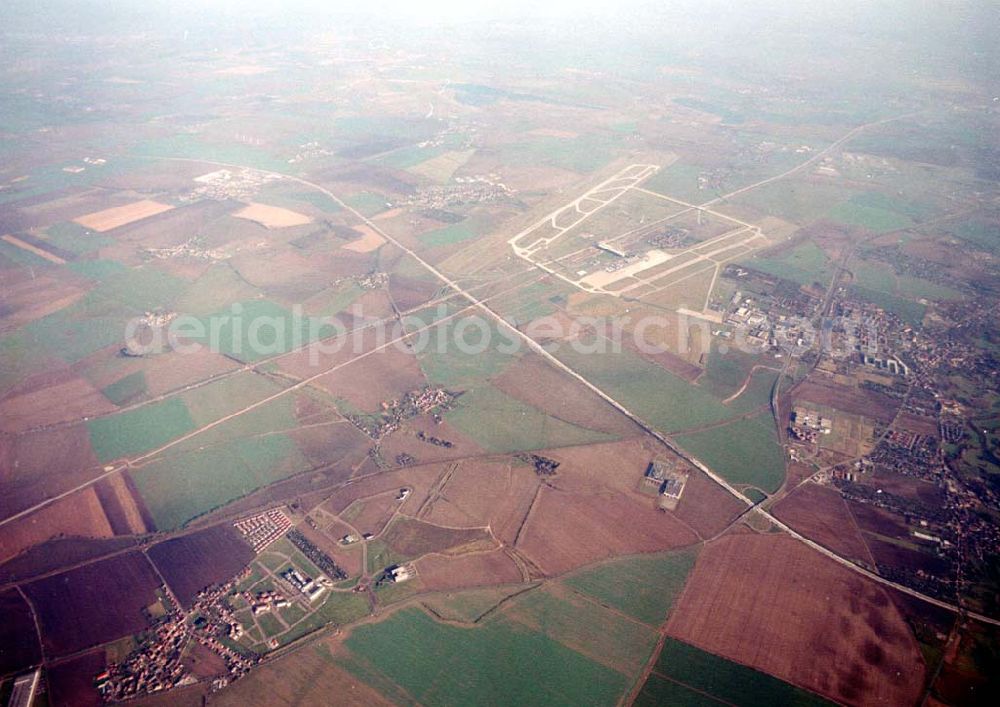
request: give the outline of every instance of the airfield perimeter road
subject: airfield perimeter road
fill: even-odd
[[[841,565],[878,583],[941,608],[991,625],[1000,626],[1000,619],[969,611],[961,607],[929,596],[863,568],[794,530],[765,510],[757,506],[701,461],[689,454],[668,438],[586,378],[564,363],[486,304],[485,300],[476,297],[399,241],[382,230],[376,223],[353,208],[323,186],[295,176],[264,170],[256,170],[274,177],[295,182],[324,194],[410,257],[450,289],[470,303],[469,309],[478,309],[557,368],[578,381],[672,451],[696,467],[747,507],[747,511],[758,513],[775,526],[806,545]],[[858,127],[806,162],[782,174],[718,198],[709,204],[787,176],[805,167],[867,128],[897,120],[906,116],[899,116]],[[150,159],[194,163],[239,169],[257,169],[249,166],[190,158],[170,158],[158,157]]]

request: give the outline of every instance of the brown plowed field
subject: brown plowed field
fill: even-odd
[[[508,368],[492,382],[501,391],[528,404],[552,416],[578,426],[621,436],[634,436],[642,432],[637,426],[591,391],[547,363],[536,354],[530,353]]]
[[[451,557],[440,555],[431,555],[416,562],[416,569],[427,590],[450,590],[522,582],[522,576],[517,566],[511,558],[501,550],[485,553],[473,553]]]
[[[538,478],[532,469],[522,466],[510,467],[507,463],[493,462],[467,461],[457,468],[439,494],[431,499],[424,508],[422,519],[429,522],[461,527],[489,525],[498,539],[511,545],[517,537],[539,486]]]
[[[414,558],[432,553],[451,554],[460,554],[474,550],[480,551],[497,547],[487,531],[483,529],[459,529],[442,527],[407,517],[398,517],[386,531],[381,539],[393,550],[402,556]]]
[[[335,521],[328,526],[326,533],[317,530],[304,523],[298,526],[297,530],[301,533],[318,548],[329,556],[351,577],[358,575],[363,571],[361,546],[357,544],[346,547],[340,544],[338,540],[351,532],[349,528]]]
[[[874,562],[854,519],[838,491],[811,483],[800,487],[773,507],[773,511],[776,517],[807,537],[845,557],[863,562],[872,567]]]
[[[404,453],[413,457],[421,464],[446,461],[450,459],[463,458],[487,454],[480,446],[447,422],[436,423],[432,417],[422,416],[407,421],[402,429],[392,434],[383,440],[381,447],[384,459],[394,461],[398,455]],[[449,448],[435,445],[421,440],[416,436],[420,431],[427,436],[450,441],[453,446]]]
[[[4,297],[0,309],[1,329],[14,328],[43,317],[70,305],[84,295],[86,290],[82,287],[66,279],[60,280],[40,273],[33,280],[25,272],[23,278],[18,271],[4,272],[0,280],[4,288]]]
[[[332,658],[330,650],[325,645],[307,646],[273,661],[261,665],[244,678],[231,684],[228,688],[212,695],[207,704],[223,707],[259,707],[325,705],[335,704],[341,707],[390,707],[395,703],[387,699],[374,688],[340,667]]]
[[[94,677],[102,672],[106,666],[104,650],[96,650],[47,668],[46,675],[50,704],[54,707],[102,707],[104,703],[94,684]]]
[[[457,527],[482,527],[490,524],[499,504],[512,486],[510,464],[504,461],[490,461],[466,460],[456,467],[439,493],[428,500],[421,512],[421,518],[428,522]]]
[[[723,531],[747,506],[702,473],[697,471],[691,471],[681,499],[673,514],[686,523],[704,538],[709,538]]]
[[[115,534],[94,488],[90,487],[83,490],[19,519],[0,527],[0,563],[4,562],[33,546],[57,537],[109,538]]]
[[[771,674],[846,704],[916,704],[922,690],[925,668],[919,648],[906,623],[881,587],[860,577],[788,536],[756,535],[728,535],[704,548],[666,627],[669,634],[701,648]]]
[[[892,494],[904,497],[927,505],[933,508],[940,508],[944,506],[947,496],[946,492],[934,483],[877,468],[868,485],[874,486]]]
[[[41,657],[36,631],[30,608],[16,589],[0,592],[0,614],[3,618],[0,624],[0,675],[19,672],[36,663]]]
[[[432,299],[440,287],[436,282],[392,274],[389,281],[389,293],[400,311],[407,311],[420,305]]]
[[[239,365],[230,359],[212,352],[206,347],[183,355],[183,365],[178,365],[178,361],[173,356],[156,356],[145,359],[143,368],[147,384],[148,394],[152,396],[159,395],[235,368]]]
[[[341,370],[349,371],[356,379],[351,387],[357,396],[363,394],[365,385],[371,381],[361,379],[357,372],[363,360],[353,361],[361,354],[373,351],[381,343],[377,339],[376,332],[372,329],[353,331],[364,324],[360,321],[352,321],[350,317],[346,317],[341,319],[348,332],[339,339],[318,343],[281,357],[278,362],[280,369],[300,378],[307,378],[326,371],[331,371],[331,375],[336,373],[332,368],[345,364]],[[325,377],[317,380],[316,385],[323,385]],[[370,357],[378,357],[379,353],[372,353]]]
[[[658,365],[665,370],[691,383],[697,379],[703,371],[700,367],[691,363],[661,346],[662,351],[655,352],[643,352],[637,343],[635,334],[623,337],[624,344],[627,349]],[[648,341],[646,345],[655,345],[655,341]]]
[[[376,536],[383,531],[395,512],[402,504],[397,499],[398,488],[384,493],[356,501],[341,513],[341,518],[355,527],[362,533],[370,533]],[[405,503],[411,504],[408,498]],[[416,508],[412,504],[410,508]]]
[[[415,356],[392,345],[322,377],[315,381],[314,385],[328,391],[336,397],[345,399],[363,412],[376,412],[382,402],[401,398],[408,392],[419,389],[426,385],[426,380]]]
[[[0,431],[16,433],[33,427],[80,419],[85,417],[114,412],[117,408],[88,382],[81,378],[74,377],[15,395],[5,396],[0,402]]]
[[[551,483],[563,490],[605,492],[611,490],[635,497],[646,468],[652,459],[677,460],[676,456],[650,438],[637,438],[618,442],[604,443],[542,451],[542,455],[559,461],[561,465]],[[705,476],[693,468],[689,467],[689,477],[681,500],[673,515],[682,520],[705,538],[721,531],[746,507]],[[641,496],[642,503],[650,507],[655,507],[655,498]]]
[[[844,412],[872,417],[884,421],[891,420],[899,407],[899,402],[881,394],[861,389],[838,386],[819,377],[813,377],[796,387],[793,394],[796,405],[803,401],[829,406]]]
[[[543,486],[537,498],[517,544],[518,550],[550,574],[561,574],[575,568],[614,556],[666,550],[695,543],[698,539],[694,533],[671,515],[657,511],[652,502],[640,496],[609,493],[566,493]]]
[[[148,556],[185,608],[190,607],[196,594],[201,590],[212,585],[223,583],[237,574],[253,560],[255,554],[236,529],[227,524],[156,544],[148,550]]]
[[[47,656],[66,655],[140,631],[148,624],[142,610],[156,601],[155,589],[161,584],[147,559],[139,552],[119,556],[36,581],[23,587],[35,608],[41,628]]]
[[[954,572],[952,561],[936,556],[935,551],[931,546],[921,550],[907,548],[869,536],[866,542],[877,564],[881,567],[906,571],[910,573],[923,572],[930,576],[945,577],[951,576]]]
[[[323,505],[324,510],[336,515],[340,513],[355,500],[364,498],[385,492],[397,491],[404,487],[412,488],[412,492],[404,504],[407,509],[416,509],[422,504],[431,485],[435,483],[444,470],[444,465],[431,465],[375,474],[350,484],[331,495],[329,501]],[[395,496],[387,494],[391,500]]]
[[[613,490],[628,493],[635,492],[648,465],[654,458],[672,456],[649,439],[634,438],[618,442],[600,443],[540,451],[540,455],[560,462],[556,476],[551,480],[563,490]]]
[[[98,482],[94,487],[113,530],[116,535],[143,534],[150,529],[147,525],[143,510],[132,489],[128,479],[122,474],[115,474]]]
[[[0,469],[9,470],[0,476],[0,517],[6,517],[16,512],[71,489],[99,474],[98,461],[92,450],[88,430],[84,424],[73,427],[19,435],[5,444],[0,441]]]
[[[238,272],[242,279],[254,286],[266,290],[270,294],[279,294],[286,297],[290,302],[299,302],[321,291],[329,285],[330,278],[326,273],[318,269],[310,259],[291,250],[271,250],[264,258],[259,251],[251,250],[238,254],[229,261],[234,270]]]
[[[351,463],[356,463],[363,459],[371,440],[350,423],[345,423],[325,425],[318,427],[296,429],[289,434],[313,465],[319,466],[343,460],[357,460]]]

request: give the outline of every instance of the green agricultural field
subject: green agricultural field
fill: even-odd
[[[268,612],[257,617],[257,621],[263,631],[265,640],[276,636],[285,630],[279,619]]]
[[[537,705],[613,705],[628,689],[628,680],[620,674],[566,647],[541,633],[508,622],[494,621],[476,628],[460,628],[436,622],[421,610],[411,608],[397,612],[382,622],[357,627],[344,643],[354,656],[343,661],[342,666],[379,689],[379,682],[386,681],[403,689],[422,705],[435,706],[482,704]]]
[[[657,633],[655,628],[625,619],[592,600],[569,592],[564,596],[557,595],[550,589],[541,589],[527,592],[505,607],[501,613],[491,615],[485,622],[517,623],[538,631],[562,644],[628,676],[639,673],[652,655],[657,641]]]
[[[785,472],[784,454],[778,442],[769,414],[761,414],[756,417],[738,420],[727,425],[689,434],[678,435],[675,440],[683,448],[732,483],[754,485],[769,493],[776,491],[784,480]]]
[[[67,263],[66,267],[70,270],[91,280],[101,281],[112,278],[126,271],[127,267],[116,261],[104,260],[83,260]]]
[[[832,184],[814,183],[802,183],[792,178],[765,185],[733,198],[735,202],[748,205],[766,214],[804,225],[825,217],[831,205],[849,199],[853,193],[848,188]]]
[[[831,280],[835,268],[824,252],[814,242],[808,241],[798,245],[790,250],[783,251],[779,255],[755,257],[740,261],[740,264],[802,285],[811,285],[817,282],[826,284]]]
[[[716,197],[715,193],[700,189],[698,179],[703,170],[698,166],[675,162],[651,177],[643,183],[644,188],[691,203],[701,203]]]
[[[184,158],[251,167],[279,172],[288,172],[287,161],[273,155],[258,147],[231,141],[220,142],[189,133],[179,133],[169,137],[157,138],[138,143],[132,150],[132,154],[142,157]],[[206,172],[218,168],[214,165],[206,164]]]
[[[168,530],[180,527],[192,519],[265,486],[304,470],[309,465],[291,438],[283,434],[234,440],[228,443],[164,457],[132,472],[133,479],[159,530]]]
[[[374,539],[368,543],[367,560],[368,560],[367,571],[371,574],[375,574],[392,565],[404,562],[410,558],[398,553],[391,548],[381,539]]]
[[[41,348],[68,363],[75,363],[102,349],[123,345],[126,325],[129,320],[141,312],[119,302],[108,299],[91,292],[75,303],[63,309],[27,324],[22,331]]]
[[[460,150],[447,151],[409,167],[409,171],[441,184],[448,183],[456,172],[468,162],[475,153],[474,149]]]
[[[897,291],[901,296],[914,299],[924,299],[938,301],[953,301],[961,299],[964,295],[955,289],[920,278],[906,275],[896,275]]]
[[[445,146],[423,147],[416,145],[409,145],[371,158],[371,162],[398,169],[405,170],[433,159],[446,152]]]
[[[107,417],[92,419],[87,423],[92,445],[100,461],[103,462],[124,457],[130,457],[161,446],[195,428],[195,423],[183,401],[177,398],[171,398],[136,409]]]
[[[27,376],[46,371],[46,365],[45,361],[47,353],[40,343],[22,331],[18,331],[13,333],[0,337],[0,390],[6,390],[10,387],[22,382]]]
[[[295,396],[288,394],[239,415],[215,426],[177,445],[175,452],[189,451],[204,446],[226,442],[239,438],[271,434],[277,431],[287,431],[295,428],[299,425],[295,415]]]
[[[448,422],[473,439],[483,448],[492,452],[508,452],[592,443],[613,440],[613,436],[574,425],[552,417],[509,396],[490,386],[482,386],[468,391],[459,398],[455,407],[444,416]]]
[[[851,290],[852,295],[870,302],[898,316],[904,321],[913,325],[921,324],[927,308],[918,302],[902,298],[884,291],[871,289],[852,285]]]
[[[737,350],[731,350],[724,354],[719,352],[718,348],[714,346],[708,355],[704,374],[698,379],[698,385],[703,387],[721,399],[727,398],[736,392],[750,373],[754,365],[763,362],[760,357],[743,353]]]
[[[415,558],[430,553],[443,551],[478,541],[490,541],[491,537],[487,531],[479,529],[459,529],[445,528],[408,517],[397,517],[380,537],[385,544],[399,554],[407,558]]]
[[[447,620],[471,623],[479,620],[486,614],[497,607],[502,601],[534,585],[516,585],[436,594],[423,598],[420,602],[435,614]]]
[[[881,192],[869,191],[851,197],[850,202],[856,205],[893,212],[912,219],[921,220],[926,218],[934,212],[927,204],[896,197],[891,197]]]
[[[492,300],[491,307],[516,326],[552,314],[558,310],[556,303],[565,304],[568,291],[561,282],[538,282],[530,284]]]
[[[480,229],[468,219],[461,222],[421,234],[418,238],[426,247],[434,247],[454,244],[474,239],[481,235]]]
[[[749,384],[738,397],[732,400],[728,405],[734,412],[745,413],[769,404],[772,391],[779,375],[778,371],[769,369],[757,369],[753,374]]]
[[[700,692],[663,677],[654,672],[650,674],[633,704],[638,707],[660,707],[667,705],[674,707],[716,707],[721,704],[725,704]]]
[[[380,195],[368,192],[360,192],[349,197],[344,198],[344,202],[366,217],[370,217],[387,210],[385,197]]]
[[[307,317],[296,318],[291,311],[272,301],[260,299],[238,302],[232,306],[200,319],[201,331],[192,331],[192,339],[210,347],[219,352],[247,362],[252,362],[290,351],[312,340],[320,339],[335,332],[329,325],[313,327]]]
[[[58,267],[46,259],[29,251],[16,246],[6,241],[0,240],[0,262],[10,262],[22,266],[34,268],[39,272]]]
[[[906,275],[897,275],[892,267],[886,264],[863,261],[851,266],[855,285],[865,290],[881,292],[887,295],[913,300],[923,299],[945,301],[960,299],[963,295],[954,289],[919,278]]]
[[[170,309],[177,298],[187,285],[184,281],[150,267],[140,267],[127,269],[103,279],[96,289],[90,294],[114,300],[129,307],[143,312],[158,309]]]
[[[310,297],[307,301],[303,303],[304,307],[311,315],[323,317],[334,316],[348,309],[364,292],[355,282],[347,282],[331,288],[326,289]]]
[[[413,338],[416,343],[421,335],[427,337],[427,346],[417,346],[419,363],[429,383],[458,390],[475,386],[500,373],[517,359],[516,354],[500,350],[501,346],[509,344],[511,335],[501,332],[493,321],[486,322],[484,329],[473,323],[483,321],[482,317],[462,316],[450,320]],[[413,321],[420,321],[426,326],[451,313],[452,309],[443,305],[419,311],[413,314]],[[409,331],[413,329],[410,321],[403,320]],[[459,347],[459,338],[464,345]]]
[[[80,255],[94,252],[103,247],[111,246],[114,242],[113,238],[96,233],[92,233],[78,224],[70,222],[63,222],[51,226],[46,229],[44,235],[45,240],[62,249]],[[89,261],[81,261],[82,264]]]
[[[250,371],[242,371],[183,393],[181,397],[185,402],[195,422],[200,426],[210,423],[268,397],[282,390],[282,386],[271,379]]]
[[[557,357],[582,374],[641,418],[666,433],[687,429],[719,421],[732,416],[733,412],[705,389],[688,383],[658,366],[627,351],[615,354],[581,353],[565,345],[556,352]]]
[[[655,665],[653,675],[659,679],[643,686],[642,693],[636,703],[646,705],[665,704],[659,700],[676,695],[680,700],[679,704],[705,704],[686,693],[664,685],[664,681],[674,681],[685,687],[741,707],[769,707],[773,705],[830,705],[833,704],[816,695],[761,672],[708,653],[675,639],[667,638]]]
[[[876,233],[883,233],[913,226],[913,221],[908,216],[876,206],[868,206],[853,199],[836,205],[827,212],[827,216],[833,220],[851,226],[859,226]]]
[[[586,174],[591,173],[608,164],[615,158],[618,145],[621,138],[620,133],[612,136],[584,135],[570,139],[550,137],[538,137],[511,147],[505,154],[517,162],[531,164],[543,164],[566,169]]]
[[[664,622],[681,591],[697,555],[696,549],[677,552],[643,555],[616,560],[575,573],[564,580],[566,585],[651,626],[658,626]]]
[[[321,605],[308,614],[297,623],[289,628],[288,632],[280,638],[282,645],[290,643],[331,623],[340,626],[352,623],[369,615],[368,595],[351,592],[328,592]]]
[[[1000,251],[1000,227],[995,220],[988,220],[972,219],[961,223],[949,229],[955,236],[979,248],[994,253]]]
[[[178,312],[198,316],[203,316],[219,312],[221,307],[240,301],[254,300],[261,292],[241,278],[227,262],[214,263],[193,283],[188,286],[186,290],[176,301],[174,305]]]
[[[124,377],[102,389],[102,393],[112,402],[119,406],[134,402],[144,397],[147,391],[147,385],[144,372],[138,371]]]
[[[415,143],[429,139],[440,130],[437,120],[421,120],[391,115],[364,115],[339,117],[335,121],[335,131],[338,137],[349,139],[354,142],[375,136],[382,138],[395,138],[401,140],[409,140]]]

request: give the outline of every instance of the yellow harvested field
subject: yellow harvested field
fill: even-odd
[[[383,237],[366,225],[358,225],[353,228],[363,233],[363,237],[342,246],[343,249],[349,250],[354,252],[363,253],[371,252],[379,247],[385,242]]]
[[[65,264],[65,260],[53,254],[24,241],[12,235],[3,235],[2,240],[45,259],[57,264]]]
[[[232,215],[236,217],[253,221],[267,228],[280,228],[303,225],[313,222],[311,218],[303,214],[280,207],[257,203],[252,203]]]
[[[173,206],[150,200],[143,200],[122,206],[111,208],[81,216],[72,220],[76,223],[94,231],[103,232],[171,210]]]

